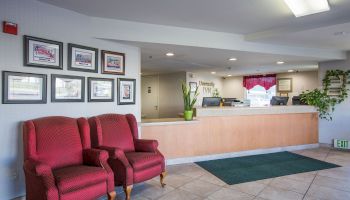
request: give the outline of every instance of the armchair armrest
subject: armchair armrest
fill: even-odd
[[[58,190],[55,183],[55,179],[53,175],[52,170],[50,166],[40,162],[32,160],[25,160],[23,167],[29,182],[32,184],[37,184],[39,188],[41,188],[45,193],[46,198],[48,199],[57,200],[59,199]]]
[[[96,166],[101,167],[103,163],[107,163],[107,161],[108,157],[109,157],[107,152],[103,150],[97,149],[84,149],[83,152],[83,156],[84,164]]]
[[[141,152],[156,152],[158,147],[158,142],[155,140],[136,139],[134,139],[135,149],[136,151]]]
[[[51,176],[53,177],[52,171],[51,167],[43,163],[37,161],[31,160],[26,160],[24,163],[24,169],[28,172],[32,173],[33,175],[47,177]]]
[[[98,149],[106,150],[108,152],[111,159],[115,159],[120,160],[125,167],[130,167],[129,161],[127,159],[125,155],[124,151],[118,148],[113,147],[101,146],[97,148],[100,148]]]

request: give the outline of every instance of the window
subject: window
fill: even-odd
[[[247,90],[246,91],[246,97],[249,101],[250,99],[251,106],[266,106],[270,105],[270,101],[273,96],[276,96],[276,85],[275,85],[271,87],[267,90],[263,87],[259,85],[257,85],[252,88],[253,89]]]

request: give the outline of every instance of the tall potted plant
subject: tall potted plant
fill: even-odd
[[[193,108],[197,100],[197,98],[199,94],[198,89],[199,87],[197,86],[194,93],[191,96],[191,89],[184,81],[182,84],[182,88],[184,104],[184,119],[187,121],[189,121],[193,119]]]

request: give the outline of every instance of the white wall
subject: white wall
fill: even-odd
[[[293,80],[293,92],[288,94],[290,98],[289,102],[291,105],[291,97],[299,95],[302,91],[315,89],[319,87],[318,72],[316,71],[307,71],[307,72],[285,73],[277,74],[277,78],[292,78]],[[244,99],[245,97],[245,89],[243,86],[243,77],[241,76],[237,76],[235,77],[231,77],[224,79],[223,84],[223,97],[231,97],[240,99]]]
[[[245,98],[245,89],[243,86],[243,76],[236,76],[232,77],[229,77],[224,79],[223,82],[223,97],[230,98],[236,98],[242,100]]]
[[[129,46],[97,39],[91,34],[93,29],[97,29],[90,22],[89,17],[32,0],[1,0],[0,11],[0,21],[6,20],[15,22],[19,24],[19,35],[16,36],[0,33],[0,70],[48,74],[48,103],[40,105],[8,105],[0,104],[0,138],[0,199],[5,200],[24,195],[25,191],[24,182],[24,177],[22,167],[23,161],[21,128],[20,123],[25,120],[46,116],[55,115],[61,115],[73,117],[88,116],[111,112],[120,113],[134,113],[139,120],[140,118],[140,81],[139,77],[140,69],[140,52],[139,48]],[[70,71],[66,71],[67,47],[68,42],[95,47],[101,49],[116,51],[126,53],[126,75],[122,77],[137,78],[137,94],[136,105],[124,106],[118,106],[116,102],[112,103],[50,103],[50,74],[65,74],[96,77],[101,77],[116,78],[119,76],[111,75],[104,75],[93,73],[87,73]],[[23,67],[23,35],[28,35],[60,41],[64,43],[64,70],[57,70],[29,67]],[[116,34],[120,29],[107,29]],[[107,31],[101,29],[93,31]]]
[[[292,83],[293,92],[289,93],[289,98],[290,96],[289,103],[290,105],[292,102],[292,97],[300,95],[303,91],[316,89],[319,85],[318,78],[318,71],[309,71],[307,72],[303,72],[287,73],[277,74],[277,78],[292,78],[293,85]],[[279,95],[279,93],[276,94]]]
[[[343,103],[336,105],[335,111],[333,114],[333,121],[321,120],[319,122],[319,143],[333,144],[333,139],[345,139],[350,140],[350,98],[347,98]],[[350,53],[348,53],[347,60],[343,61],[337,61],[323,62],[319,63],[319,86],[322,87],[322,80],[324,77],[327,70],[334,70],[338,69],[343,70],[350,70]],[[350,89],[349,84],[348,87]]]
[[[203,97],[207,97],[212,95],[205,95],[204,93],[203,86],[199,85],[200,80],[201,81],[208,82],[213,82],[214,84],[214,88],[217,88],[219,92],[220,95],[218,96],[222,96],[223,94],[223,80],[222,78],[211,74],[207,72],[203,72],[197,73],[187,72],[187,80],[186,78],[187,83],[191,82],[195,82],[198,84],[199,88],[199,94],[196,105],[199,106],[201,106]]]

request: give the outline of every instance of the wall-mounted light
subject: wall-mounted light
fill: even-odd
[[[217,73],[214,71],[212,71],[211,74],[213,74],[213,75]]]
[[[229,61],[237,61],[237,58],[231,57],[233,58],[229,58]]]
[[[281,65],[285,63],[284,61],[277,61],[276,63],[279,65]]]

